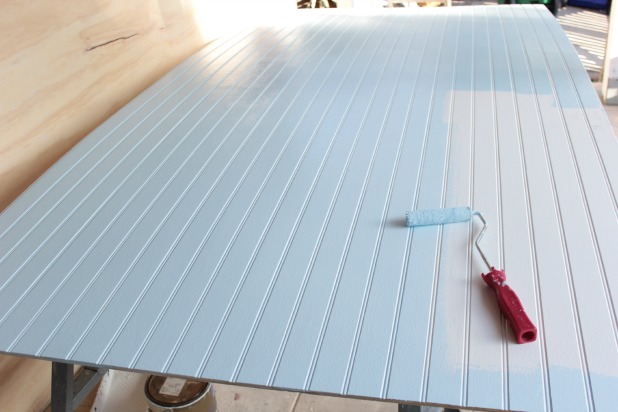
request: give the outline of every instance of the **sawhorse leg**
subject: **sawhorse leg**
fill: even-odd
[[[73,364],[58,362],[52,362],[52,376],[51,399],[51,412],[72,412],[79,405],[98,383],[107,371],[104,367],[98,369],[87,367],[83,367],[80,373],[75,378],[73,372],[74,368]]]
[[[398,412],[421,412],[421,406],[417,405],[411,405],[399,404],[398,407]]]
[[[455,409],[444,408],[440,407],[428,406],[413,405],[399,404],[398,407],[398,412],[439,412],[437,411],[444,412],[459,412]]]

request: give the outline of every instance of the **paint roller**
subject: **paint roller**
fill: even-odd
[[[458,207],[454,208],[434,209],[408,211],[406,215],[406,225],[410,227],[433,225],[439,225],[470,221],[475,215],[483,222],[483,227],[476,238],[475,245],[489,271],[487,274],[481,274],[482,279],[489,285],[494,292],[501,312],[508,321],[518,343],[524,343],[536,341],[537,329],[526,314],[520,300],[512,289],[505,283],[506,277],[504,270],[499,270],[490,265],[485,255],[480,248],[479,243],[487,228],[487,223],[480,212],[475,211],[468,207]]]

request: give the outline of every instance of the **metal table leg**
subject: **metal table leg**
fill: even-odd
[[[107,368],[97,368],[83,367],[80,373],[76,376],[73,375],[74,366],[73,364],[58,362],[52,362],[52,377],[51,400],[51,412],[73,412],[74,408],[78,406],[97,384],[101,379],[103,375],[107,372]]]
[[[398,412],[459,412],[459,410],[432,406],[422,406],[416,405],[398,404]]]

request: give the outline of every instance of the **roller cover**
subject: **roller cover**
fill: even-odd
[[[431,209],[408,211],[406,215],[406,226],[412,226],[437,225],[451,223],[463,222],[471,220],[472,216],[472,210],[468,207],[458,207],[454,208],[436,209]]]

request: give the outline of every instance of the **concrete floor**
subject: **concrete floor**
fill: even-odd
[[[219,411],[226,412],[254,411],[283,412],[338,411],[397,412],[397,404],[391,403],[305,394],[290,392],[249,388],[230,385],[215,384],[215,392]],[[600,76],[607,29],[607,16],[599,12],[567,7],[559,14],[558,19],[570,38],[590,76],[596,90],[600,93],[601,86],[597,81]],[[123,411],[144,411],[147,407],[143,393],[144,382],[147,376],[141,374],[115,371],[106,376],[91,407],[92,411],[100,412]],[[608,116],[618,137],[618,106],[605,106]],[[454,0],[454,5],[479,4],[496,4],[492,1]]]
[[[260,411],[277,412],[299,412],[322,411],[353,412],[357,411],[374,412],[397,412],[397,404],[391,403],[313,395],[282,391],[259,389],[221,384],[214,384],[215,394],[219,411],[224,412]],[[144,387],[147,375],[135,373],[116,371],[111,371],[103,380],[99,388],[97,396],[91,406],[91,411],[102,412],[143,412],[147,410],[147,405],[144,394]]]
[[[601,74],[604,58],[607,37],[608,25],[608,17],[604,12],[568,6],[560,10],[557,19],[574,46],[582,63],[586,69],[597,92],[601,98]],[[604,105],[606,111],[614,130],[617,137],[618,135],[618,106],[614,106]]]
[[[618,105],[610,106],[604,105],[605,109],[608,114],[608,116],[614,130],[615,135],[618,137]]]
[[[604,103],[604,107],[614,131],[614,133],[618,138],[618,105],[605,105]],[[598,81],[592,84],[595,88],[601,99],[601,85]]]
[[[608,16],[601,12],[597,11],[573,7],[565,7],[558,14],[557,19],[574,46],[579,56],[582,63],[587,70],[592,81],[599,81],[603,64],[608,27]]]

